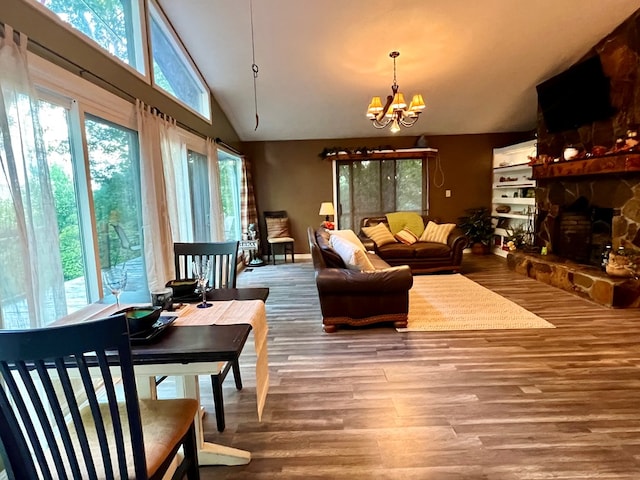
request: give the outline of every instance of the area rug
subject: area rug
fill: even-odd
[[[409,304],[408,327],[396,329],[400,332],[413,331],[475,330],[494,329],[522,329],[555,328],[552,324],[512,302],[460,274],[449,275],[428,275],[414,276],[414,282],[409,294]]]

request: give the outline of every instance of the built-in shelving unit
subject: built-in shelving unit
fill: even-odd
[[[533,228],[533,217],[535,213],[535,192],[536,182],[533,178],[532,167],[528,165],[529,156],[536,156],[536,146],[535,141],[530,141],[494,150],[492,197],[492,211],[495,229],[493,252],[504,257],[508,254],[507,241],[511,231],[520,228],[530,232]]]

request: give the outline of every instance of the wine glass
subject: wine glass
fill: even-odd
[[[127,277],[127,270],[123,267],[111,267],[104,272],[104,281],[111,293],[115,296],[117,309],[120,305],[119,300],[121,292],[126,287]]]
[[[201,260],[192,262],[192,268],[193,272],[196,277],[198,287],[202,294],[202,302],[196,306],[199,308],[207,308],[212,306],[212,304],[206,302],[206,288],[209,278],[210,271],[211,267],[209,260]]]

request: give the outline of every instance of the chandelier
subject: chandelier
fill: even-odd
[[[384,106],[382,104],[381,99],[378,95],[373,97],[367,111],[367,116],[372,122],[374,127],[380,129],[387,127],[391,124],[390,131],[393,133],[400,131],[400,125],[407,127],[413,126],[416,122],[425,105],[421,94],[414,95],[408,108],[403,95],[404,94],[398,92],[398,85],[396,79],[396,59],[401,53],[394,51],[388,55],[393,59],[393,85],[391,86],[393,95],[389,95]]]

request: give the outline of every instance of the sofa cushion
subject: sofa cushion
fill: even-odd
[[[318,245],[327,268],[347,268],[343,260],[331,246],[329,242],[330,236],[329,232],[325,229],[318,229],[315,234],[316,242]]]
[[[387,244],[377,249],[380,256],[384,259],[403,259],[410,260],[415,257],[415,250],[416,242],[412,245],[407,245],[403,243],[396,242],[392,244]]]
[[[447,240],[450,233],[456,226],[455,224],[438,224],[434,222],[429,221],[424,231],[420,237],[420,241],[431,242],[435,242],[445,244],[447,244]]]
[[[374,241],[377,247],[380,247],[388,244],[397,243],[395,238],[384,223],[380,223],[372,227],[363,227],[362,230],[364,233],[366,235]]]
[[[366,249],[354,231],[349,229],[339,230],[330,231],[330,237],[339,236],[355,244],[364,251],[366,251]]]
[[[342,259],[348,269],[360,271],[373,271],[375,269],[367,256],[366,252],[357,245],[339,236],[331,236],[331,245],[332,247]]]
[[[446,244],[435,242],[423,242],[421,241],[416,243],[411,247],[414,249],[414,253],[415,257],[420,259],[427,258],[448,258],[451,253],[450,247]]]
[[[415,212],[394,212],[386,214],[386,216],[390,231],[395,235],[403,229],[406,228],[416,235],[416,237],[420,237],[424,230],[424,222],[422,216]]]
[[[415,243],[419,238],[412,231],[405,227],[394,235],[396,239],[402,243],[407,245],[411,245]]]

